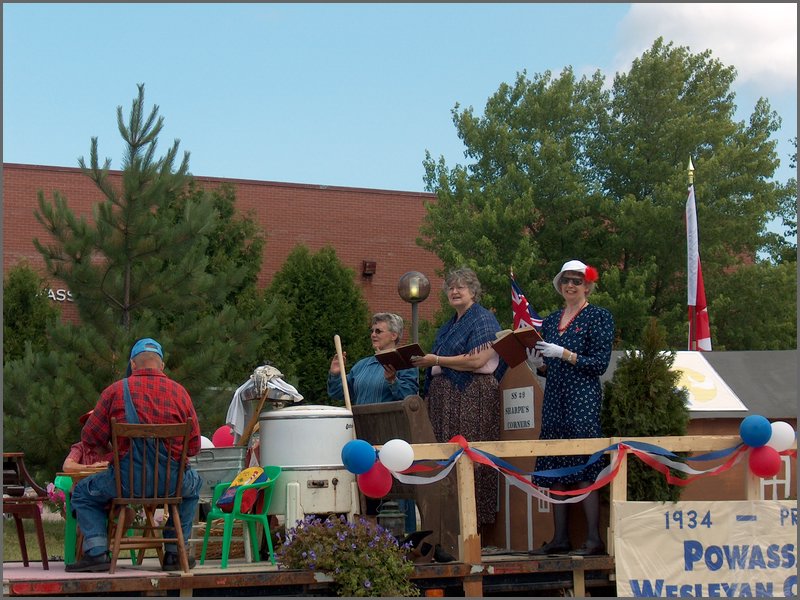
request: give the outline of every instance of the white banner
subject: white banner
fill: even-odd
[[[673,503],[647,502],[615,502],[615,559],[618,597],[797,597],[797,501],[688,501]]]

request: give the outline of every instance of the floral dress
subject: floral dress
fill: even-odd
[[[615,330],[613,317],[608,310],[590,304],[585,306],[562,333],[558,329],[563,310],[552,313],[544,319],[541,333],[546,342],[558,344],[577,354],[577,361],[575,365],[557,358],[544,358],[547,368],[542,410],[540,439],[569,439],[602,437],[600,414],[602,399],[602,389],[600,378],[609,365]],[[559,477],[535,477],[537,485],[547,487],[556,482],[563,484],[593,481],[605,465],[601,459],[579,472]],[[553,456],[537,458],[536,471],[540,471],[578,466],[586,463],[588,456]]]

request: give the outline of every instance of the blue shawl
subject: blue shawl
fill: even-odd
[[[496,338],[495,334],[502,329],[494,314],[479,304],[475,302],[458,320],[456,314],[439,328],[432,349],[433,354],[444,356],[452,356],[477,353],[489,346]],[[448,377],[458,389],[463,391],[470,381],[473,373],[465,371],[457,371],[442,366],[442,376]],[[425,384],[425,393],[427,394],[432,371],[429,367],[426,371]]]

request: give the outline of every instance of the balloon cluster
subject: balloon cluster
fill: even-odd
[[[795,445],[796,435],[794,430],[790,424],[782,421],[771,423],[764,417],[759,415],[750,415],[743,420],[740,426],[740,435],[744,443],[751,447],[749,458],[749,466],[752,473],[761,478],[772,478],[781,470],[781,452]]]
[[[390,491],[393,481],[392,472],[400,472],[409,468],[414,460],[413,447],[402,439],[392,439],[385,443],[379,452],[370,444],[364,440],[356,439],[348,442],[342,449],[341,456],[343,464],[348,471],[356,475],[357,484],[364,495],[373,498],[380,498],[384,496]]]

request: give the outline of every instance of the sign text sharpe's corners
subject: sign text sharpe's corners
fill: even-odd
[[[508,430],[531,429],[535,428],[534,407],[534,392],[532,386],[527,387],[508,389],[503,391],[503,424],[504,430]]]

